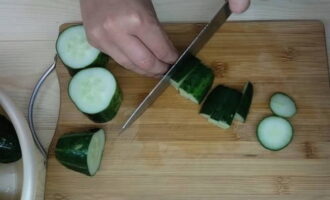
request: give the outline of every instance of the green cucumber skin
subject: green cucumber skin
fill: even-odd
[[[200,104],[210,89],[213,83],[214,79],[214,75],[211,69],[205,66],[201,63],[188,75],[188,77],[180,84],[179,89],[184,91],[189,94],[196,99],[197,103]]]
[[[100,112],[95,114],[90,114],[84,113],[89,119],[97,123],[104,123],[109,121],[113,119],[116,115],[120,107],[121,103],[123,99],[123,96],[120,88],[118,85],[115,93],[110,103],[107,108]]]
[[[283,119],[283,116],[277,114],[271,107],[271,100],[273,96],[277,94],[281,94],[286,96],[291,99],[295,106],[296,110],[296,112],[291,116],[286,118],[290,118],[296,115],[298,111],[298,109],[297,105],[295,101],[292,97],[287,94],[283,92],[274,92],[269,99],[268,104],[268,106],[273,114],[279,117],[282,117]]]
[[[185,60],[181,61],[174,72],[170,75],[171,79],[171,83],[175,83],[173,86],[176,87],[175,85],[177,85],[184,80],[185,77],[194,70],[195,66],[200,63],[200,60],[196,57],[192,55],[188,55],[186,59],[185,57]]]
[[[227,106],[225,104],[229,99],[229,92],[233,89],[223,86],[225,87],[220,88],[220,89],[217,93],[217,100],[214,107],[216,107],[210,115],[209,119],[211,120],[217,121],[222,120],[222,116],[226,113],[222,110],[225,109]]]
[[[247,82],[249,83],[246,83],[246,87],[245,91],[243,91],[242,97],[240,103],[236,112],[238,114],[243,118],[243,122],[245,122],[247,118],[250,108],[252,101],[254,91],[253,86],[251,82]]]
[[[78,133],[69,133],[64,135],[60,137],[56,145],[55,152],[56,159],[62,164],[66,167],[72,170],[91,176],[91,174],[89,173],[87,161],[87,156],[89,144],[94,134],[99,129],[92,129],[92,130],[84,132]]]
[[[14,162],[20,159],[21,159],[21,150],[18,138],[14,127],[12,123],[4,116],[0,115],[0,163],[9,163]]]
[[[258,141],[261,146],[268,150],[273,151],[279,151],[285,148],[290,144],[291,144],[292,140],[293,140],[295,131],[294,128],[290,122],[290,121],[283,117],[282,117],[275,115],[270,115],[268,116],[267,116],[260,120],[257,125],[256,132],[256,136]],[[292,136],[290,140],[287,145],[286,145],[281,148],[277,149],[273,149],[268,147],[264,145],[263,144],[259,137],[258,133],[258,129],[261,122],[265,119],[269,117],[272,117],[273,116],[279,117],[287,121],[291,126],[292,132]]]
[[[210,117],[210,119],[211,119],[215,121],[221,121],[229,125],[230,126],[231,125],[234,118],[235,113],[239,104],[241,97],[241,93],[238,91],[230,88],[226,88],[226,93],[222,104],[218,106],[215,112],[214,111]]]
[[[201,114],[208,117],[209,118],[216,109],[217,105],[222,99],[221,98],[219,99],[218,97],[220,92],[226,87],[222,85],[218,85],[218,86],[214,88],[206,98],[206,99],[202,106],[200,110],[200,114]]]
[[[71,67],[67,65],[62,61],[64,65],[67,69],[70,75],[73,76],[78,72],[83,69],[85,69],[93,67],[101,67],[106,68],[108,63],[110,59],[111,58],[107,55],[101,52],[100,53],[94,62],[87,66],[83,68],[77,69],[69,68]]]

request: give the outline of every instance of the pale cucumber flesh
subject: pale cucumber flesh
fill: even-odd
[[[265,118],[259,123],[259,124],[257,128],[257,137],[261,145],[267,149],[274,151],[277,151],[282,149],[288,145],[289,145],[292,140],[293,136],[293,128],[290,122],[287,120],[281,117],[275,116],[270,116]]]
[[[72,101],[78,109],[80,111],[85,114],[88,118],[97,123],[102,123],[107,122],[113,119],[116,115],[120,107],[122,100],[122,93],[119,87],[115,78],[110,71],[105,68],[95,67],[84,69],[74,75],[69,84],[68,91],[70,97]]]
[[[96,173],[100,166],[103,151],[105,143],[105,135],[103,130],[101,129],[95,133],[94,134],[91,140],[88,148],[87,161],[88,169],[90,174],[93,175]]]
[[[97,60],[101,52],[89,44],[86,35],[84,27],[81,25],[77,25],[68,28],[61,32],[57,40],[56,45],[57,54],[61,59],[66,66],[73,69],[79,69],[84,68],[90,65]]]
[[[286,94],[284,93],[278,92],[273,94],[270,100],[270,108],[274,114],[282,117],[289,118],[295,115],[297,110],[296,105],[293,99]]]

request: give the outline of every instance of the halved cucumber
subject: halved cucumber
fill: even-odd
[[[253,86],[251,82],[247,82],[244,87],[242,96],[237,110],[235,114],[235,115],[234,119],[239,121],[241,122],[245,122],[250,109],[251,104],[253,96]]]
[[[20,159],[21,157],[21,150],[18,138],[15,129],[13,125],[5,116],[1,115],[0,116],[0,163],[9,163],[14,162]]]
[[[196,57],[190,54],[189,54],[178,63],[178,65],[175,70],[170,76],[171,77],[170,80],[171,85],[176,89],[179,89],[179,87],[181,84],[185,79],[195,68],[200,62],[200,60]]]
[[[68,91],[69,96],[73,102],[80,111],[85,114],[92,120],[95,122],[100,123],[106,122],[114,118],[118,111],[120,107],[122,99],[121,91],[119,87],[115,78],[110,71],[105,68],[95,67],[79,71],[78,73],[74,75],[69,84]]]
[[[277,151],[282,149],[289,145],[293,138],[293,133],[294,131],[292,126],[290,122],[287,120],[281,117],[275,116],[270,116],[265,118],[259,123],[259,124],[257,128],[257,138],[261,145],[267,149],[274,151]]]
[[[198,104],[201,103],[211,87],[213,83],[214,77],[213,71],[209,68],[205,66],[201,63],[199,63],[193,70],[192,72],[188,74],[188,75],[180,85],[179,87],[179,91],[182,96]]]
[[[293,99],[286,94],[281,92],[277,92],[272,95],[270,99],[270,108],[272,112],[276,115],[283,117],[289,118],[295,115],[297,110],[296,107],[296,105]]]
[[[70,74],[73,75],[80,70],[85,68],[94,66],[105,67],[108,62],[109,57],[92,46],[88,43],[85,31],[83,25],[76,25],[70,27],[66,29],[60,33],[56,43],[56,48],[57,54],[61,59],[64,64],[68,69]]]
[[[101,129],[95,129],[90,131],[85,132],[73,133],[66,134],[60,137],[56,145],[55,154],[58,161],[66,167],[75,171],[91,176],[95,175],[98,170],[99,169],[105,144],[105,132]]]

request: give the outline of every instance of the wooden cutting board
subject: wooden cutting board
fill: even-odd
[[[210,124],[198,114],[199,106],[181,97],[174,88],[169,87],[132,127],[118,137],[116,133],[123,121],[142,100],[158,80],[140,76],[123,69],[113,62],[109,62],[109,69],[115,74],[124,93],[124,102],[115,120],[106,124],[95,124],[90,121],[76,109],[69,99],[66,91],[69,75],[60,60],[56,67],[61,89],[61,103],[57,129],[49,153],[45,199],[50,200],[92,200],[170,199],[195,200],[208,199],[252,199],[256,200],[267,199],[330,199],[330,93],[324,31],[323,25],[317,21],[269,21],[265,22],[234,22],[226,23],[197,56],[205,63],[213,69],[216,75],[215,85],[221,83],[241,90],[246,81],[251,81],[256,89],[250,114],[245,124],[235,122],[230,130],[223,130]],[[87,129],[93,127],[103,127],[107,132],[107,142],[100,171],[92,178],[66,169],[54,157],[54,146],[59,136],[67,132]],[[259,145],[255,137],[256,124],[264,117],[271,114],[268,105],[269,96],[276,91],[286,92],[294,98],[298,107],[298,114],[290,120],[295,127],[295,136],[292,143],[284,150],[277,152],[268,151]],[[172,24],[164,26],[175,45],[180,50],[186,47],[203,26],[202,24]]]

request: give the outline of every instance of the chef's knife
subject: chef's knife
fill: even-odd
[[[158,83],[145,98],[140,104],[133,112],[128,119],[124,124],[120,132],[123,132],[127,128],[145,111],[168,86],[170,78],[177,68],[181,66],[180,64],[191,55],[196,55],[199,51],[208,41],[221,25],[223,25],[231,13],[228,2],[226,2],[215,15],[212,19],[201,31],[194,39],[169,70]]]

